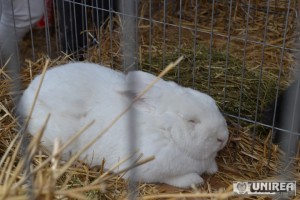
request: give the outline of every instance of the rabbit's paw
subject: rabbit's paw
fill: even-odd
[[[216,161],[213,161],[209,167],[206,171],[207,174],[213,174],[217,172],[218,171],[218,167]]]
[[[170,185],[181,188],[188,188],[193,185],[199,185],[203,183],[205,181],[196,173],[191,173],[187,174],[180,176],[169,178],[164,180],[163,182]]]

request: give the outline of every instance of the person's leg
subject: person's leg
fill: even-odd
[[[29,31],[32,25],[33,25],[40,20],[44,13],[44,0],[13,0],[9,1],[5,0],[1,0],[2,11],[1,14],[1,19],[0,23],[6,26],[7,27],[11,27],[16,29],[16,35],[15,33],[16,38],[18,41],[22,39],[25,34]]]
[[[1,56],[4,62],[5,63],[9,56],[17,56],[15,55],[17,44],[24,36],[30,29],[32,25],[36,23],[43,16],[44,10],[44,0],[15,0],[9,1],[5,0],[1,0],[1,8],[0,33],[0,48]]]
[[[20,72],[20,67],[18,51],[18,43],[23,37],[30,29],[31,25],[35,23],[42,17],[44,9],[44,0],[29,0],[29,6],[27,0],[10,0],[12,1],[4,0],[0,0],[1,5],[0,36],[0,46],[1,62],[1,66],[4,66],[6,63],[6,71],[13,81],[11,93],[15,93],[19,90],[20,82],[18,79]],[[18,95],[13,95],[13,97],[18,97]]]

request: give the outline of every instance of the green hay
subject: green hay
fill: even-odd
[[[254,69],[246,65],[243,65],[243,61],[237,58],[230,56],[227,57],[227,53],[217,50],[212,50],[211,58],[210,57],[210,49],[202,46],[194,53],[193,49],[187,50],[182,50],[182,54],[186,57],[179,66],[179,67],[165,76],[165,79],[175,81],[184,86],[193,88],[210,95],[214,98],[221,109],[228,114],[238,116],[252,120],[255,120],[255,115],[258,115],[257,121],[261,118],[260,114],[275,98],[277,90],[278,81],[276,77],[279,72],[278,70],[273,70],[273,74],[264,70],[260,71],[260,68]],[[146,56],[143,56],[142,63],[139,65],[143,66],[142,70],[156,74],[162,65],[163,61],[163,56],[158,57],[158,56],[152,58],[150,63]],[[165,54],[165,62],[167,63],[175,59],[179,55],[175,54]],[[285,75],[280,82],[280,89],[285,88],[287,83]],[[212,63],[209,63],[210,58]]]

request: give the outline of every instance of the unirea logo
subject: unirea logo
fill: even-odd
[[[296,194],[296,181],[249,181],[245,182],[234,182],[233,185],[233,190],[234,194],[241,195],[282,195],[295,196]]]
[[[295,190],[295,186],[294,182],[250,182],[250,188],[251,192],[261,191],[266,192],[271,192],[269,193],[276,192],[286,192],[293,191]]]

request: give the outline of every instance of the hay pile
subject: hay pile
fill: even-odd
[[[196,5],[196,1],[183,1],[181,20],[178,11],[180,7],[176,4],[168,4],[164,11],[163,6],[163,1],[156,1],[151,7],[158,12],[149,13],[149,2],[144,1],[141,6],[141,18],[138,22],[139,28],[139,50],[137,54],[139,66],[142,70],[157,74],[170,62],[183,55],[187,58],[175,69],[169,73],[165,78],[210,94],[216,99],[222,111],[227,114],[237,116],[256,121],[260,119],[259,114],[276,96],[277,86],[281,89],[285,88],[290,80],[290,71],[294,65],[293,51],[282,51],[279,47],[284,45],[288,48],[293,48],[295,32],[296,1],[291,1],[289,13],[287,19],[285,14],[288,6],[287,1],[270,1],[269,14],[267,18],[267,1],[250,1],[249,18],[247,17],[248,7],[247,1],[242,0],[234,2],[230,11],[230,4],[226,1],[218,1],[213,5],[211,1],[202,0]],[[18,142],[13,143],[17,130],[16,121],[12,114],[13,106],[8,93],[8,77],[1,70],[0,103],[0,121],[1,125],[0,136],[0,197],[6,196],[12,199],[25,199],[29,190],[40,199],[63,198],[67,197],[77,199],[122,199],[128,196],[127,184],[121,177],[108,174],[104,176],[102,168],[94,169],[87,165],[78,161],[74,163],[59,163],[57,158],[51,160],[45,152],[34,149],[38,144],[37,138],[29,151],[36,152],[31,163],[33,169],[38,169],[32,174],[33,188],[26,188],[28,184],[20,184],[24,173],[20,168],[22,164],[21,157],[15,153],[18,146]],[[187,190],[182,190],[164,185],[140,184],[139,189],[139,197],[143,199],[177,199],[204,197],[228,198],[231,194],[232,188],[232,181],[243,180],[248,181],[274,179],[279,179],[278,173],[285,167],[280,161],[280,156],[284,154],[276,146],[272,145],[269,132],[252,123],[247,123],[227,116],[231,136],[228,144],[218,157],[219,172],[211,176],[205,176],[206,184],[200,187]],[[122,69],[122,55],[120,44],[121,32],[119,19],[117,16],[107,21],[97,33],[101,36],[99,40],[100,46],[90,48],[86,55],[88,61],[99,62],[117,69]],[[24,84],[28,84],[34,75],[39,73],[48,61],[49,67],[69,61],[67,57],[49,60],[41,55],[37,61],[27,61],[24,67],[23,74]],[[291,173],[292,180],[296,180],[299,188],[300,178],[300,170],[299,155],[291,161],[295,168]],[[227,37],[229,24],[229,12],[231,16],[230,33],[231,36],[229,46]],[[214,6],[213,36],[210,35],[212,24],[211,19]],[[256,42],[263,42],[265,37],[266,43],[274,46],[265,46]],[[285,33],[285,22],[288,18],[288,28]],[[248,43],[240,39],[245,38],[246,31]],[[300,199],[300,190],[294,199]],[[151,16],[153,21],[144,20]],[[276,80],[280,73],[282,80]],[[265,25],[268,34],[264,35]],[[165,27],[162,22],[169,23]],[[284,34],[287,40],[282,40]],[[38,167],[44,162],[44,167]],[[9,187],[16,183],[16,187]],[[198,32],[193,29],[197,26]],[[250,200],[258,197],[249,197]],[[109,24],[113,25],[111,30]],[[264,56],[262,61],[262,51]]]

